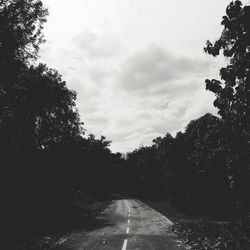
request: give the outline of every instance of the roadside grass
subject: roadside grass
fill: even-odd
[[[176,233],[187,247],[187,249],[200,250],[246,250],[250,249],[250,236],[246,229],[242,225],[238,225],[235,223],[213,223],[206,222],[202,223],[177,223],[169,229]]]
[[[184,212],[177,208],[172,206],[169,202],[165,201],[144,201],[145,203],[161,213],[170,219],[175,224],[167,229],[175,233],[179,238],[183,242],[187,249],[194,250],[250,250],[250,225],[249,220],[245,219],[238,221],[221,220],[204,217],[195,216]]]
[[[72,213],[65,218],[61,219],[60,226],[57,222],[52,222],[40,228],[33,228],[27,229],[23,224],[24,230],[20,231],[18,235],[14,234],[7,234],[7,235],[3,232],[0,233],[0,238],[2,238],[2,242],[0,242],[0,249],[7,250],[44,250],[52,248],[59,244],[60,244],[73,234],[79,232],[86,231],[94,225],[96,224],[95,217],[101,213],[110,203],[112,201],[108,198],[104,199],[95,199],[89,196],[81,194],[77,194],[74,198]]]

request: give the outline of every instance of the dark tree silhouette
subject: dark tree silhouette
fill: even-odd
[[[230,59],[229,64],[220,70],[221,81],[213,79],[211,80],[206,79],[206,88],[215,93],[216,97],[214,104],[219,110],[219,114],[223,117],[224,131],[228,140],[225,142],[224,147],[227,151],[227,166],[230,171],[231,186],[234,188],[236,197],[239,199],[248,196],[246,192],[249,188],[247,183],[249,183],[249,173],[250,169],[249,160],[250,146],[249,148],[250,128],[250,42],[250,6],[242,7],[242,2],[237,0],[230,3],[226,9],[226,13],[221,23],[224,27],[220,38],[214,43],[208,41],[204,51],[214,56],[218,56],[221,51],[225,57]]]
[[[243,9],[241,1],[234,1],[229,4],[226,11],[226,16],[223,16],[223,19],[221,23],[224,27],[221,36],[214,44],[207,40],[207,45],[205,48],[205,52],[214,56],[218,56],[221,50],[224,56],[231,58],[230,63],[225,67],[221,68],[220,73],[222,81],[214,80],[206,80],[206,88],[216,94],[216,98],[214,105],[219,108],[219,113],[223,118],[228,120],[228,122],[237,122],[237,126],[243,127],[248,129],[250,102],[249,96],[250,84],[249,72],[250,68],[250,53],[249,49],[250,43],[250,6],[245,6]]]
[[[5,110],[1,114],[0,135],[1,133],[1,152],[3,156],[2,161],[3,165],[2,174],[7,185],[4,189],[10,202],[6,202],[7,210],[14,207],[11,201],[20,202],[19,212],[29,215],[35,214],[39,210],[47,211],[50,208],[64,207],[66,210],[66,203],[70,204],[70,199],[71,182],[67,175],[70,173],[70,163],[69,159],[72,159],[71,149],[67,146],[74,142],[77,143],[83,133],[82,125],[75,105],[76,93],[69,90],[59,74],[54,70],[49,69],[44,65],[41,64],[36,67],[23,68],[17,78],[17,83],[12,84],[10,88],[6,89],[3,94],[3,106]],[[66,162],[61,162],[62,158]],[[19,213],[15,213],[18,217]]]
[[[0,97],[0,138],[1,168],[0,172],[1,194],[3,205],[1,209],[4,216],[2,221],[10,225],[21,219],[27,222],[42,222],[47,215],[61,215],[58,211],[63,212],[69,209],[71,198],[72,179],[66,177],[70,172],[70,161],[73,155],[72,151],[65,151],[69,144],[77,144],[83,133],[82,125],[75,105],[76,93],[68,89],[58,72],[42,64],[35,66],[29,65],[38,57],[39,45],[44,41],[42,31],[43,25],[46,20],[47,11],[43,6],[41,1],[26,0],[24,1],[0,1],[0,8]],[[68,165],[61,163],[60,158],[67,159]],[[17,210],[15,204],[19,205]],[[47,222],[51,217],[46,218]],[[36,216],[40,213],[39,218]]]
[[[42,32],[43,25],[46,21],[46,17],[48,13],[47,9],[45,8],[40,0],[25,0],[21,1],[3,0],[0,3],[0,74],[0,84],[14,83],[21,67],[32,59],[36,59],[38,55],[39,46],[44,40]]]
[[[222,214],[230,208],[232,201],[232,197],[230,185],[229,171],[226,166],[226,158],[227,151],[223,144],[228,143],[226,135],[223,130],[223,124],[220,118],[210,114],[206,114],[198,119],[191,121],[187,126],[184,132],[178,132],[174,138],[169,133],[162,137],[155,138],[151,147],[140,147],[127,155],[125,164],[126,168],[125,174],[130,180],[131,189],[130,194],[138,195],[147,198],[167,199],[174,204],[193,212],[202,214]]]

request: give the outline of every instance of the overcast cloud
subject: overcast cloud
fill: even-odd
[[[56,68],[67,82],[69,88],[74,89],[78,92],[78,98],[77,105],[88,133],[93,133],[98,136],[104,135],[113,142],[111,148],[114,151],[126,152],[132,150],[142,144],[149,145],[155,137],[165,135],[168,131],[174,135],[178,130],[183,130],[189,121],[209,112],[216,114],[213,104],[214,96],[205,90],[204,79],[212,77],[218,77],[219,66],[223,63],[223,59],[214,59],[204,54],[203,47],[208,39],[214,40],[221,32],[220,22],[229,1],[205,0],[156,0],[73,0],[69,2],[65,0],[44,0],[45,5],[49,8],[50,15],[44,30],[47,41],[42,47],[40,61],[47,63],[51,67]]]

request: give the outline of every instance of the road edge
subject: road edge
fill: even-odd
[[[171,225],[168,226],[173,226],[174,224],[174,223],[162,214],[153,208],[146,204],[140,200],[139,199],[135,199],[136,201],[147,207],[158,214],[159,214],[159,216],[163,218],[165,220]]]

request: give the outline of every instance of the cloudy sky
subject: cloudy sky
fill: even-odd
[[[51,68],[56,68],[67,82],[69,88],[78,91],[78,108],[88,133],[93,133],[97,136],[104,135],[113,142],[111,147],[112,151],[128,152],[142,144],[149,145],[155,137],[164,135],[169,131],[173,136],[178,131],[183,130],[189,121],[209,112],[217,114],[212,104],[214,99],[213,95],[205,90],[204,79],[218,76],[219,66],[224,63],[222,58],[216,59],[204,54],[203,50],[206,40],[214,41],[221,31],[220,21],[230,0],[111,0],[43,0],[50,13],[44,31],[47,43],[42,46],[40,61],[47,63]]]

